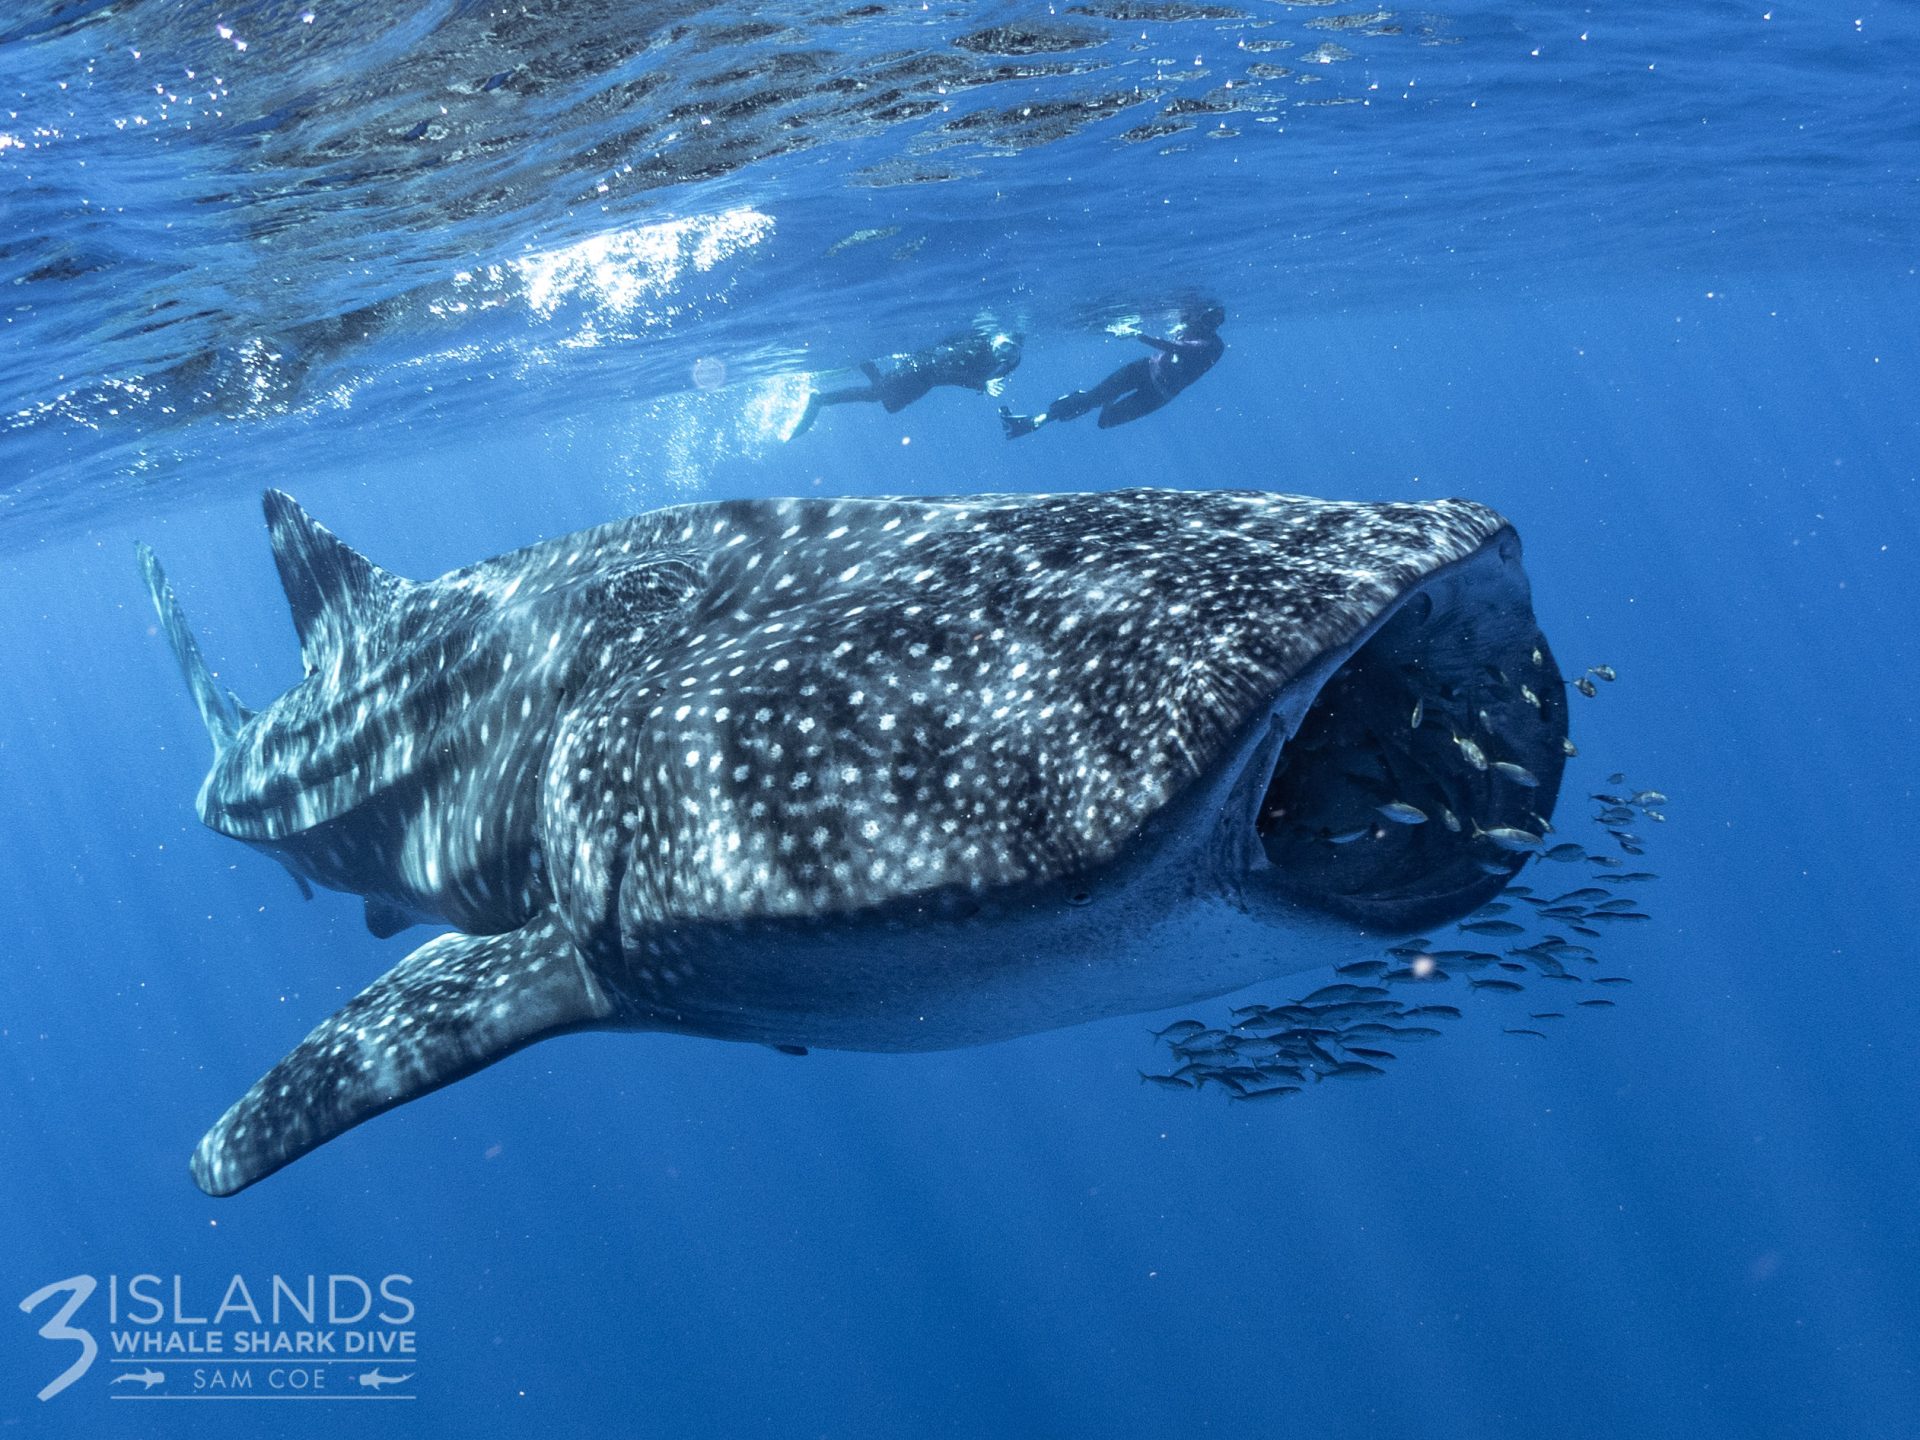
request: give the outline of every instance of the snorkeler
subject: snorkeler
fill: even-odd
[[[1134,337],[1155,350],[1153,355],[1126,363],[1090,390],[1075,391],[1059,398],[1044,411],[1032,416],[1016,415],[1003,405],[999,413],[1008,440],[1026,435],[1047,423],[1074,419],[1098,407],[1098,426],[1104,429],[1136,420],[1161,408],[1213,366],[1225,351],[1217,330],[1226,317],[1223,307],[1212,304],[1180,325],[1169,340],[1132,331]]]
[[[986,336],[969,333],[917,352],[893,355],[860,365],[868,384],[809,394],[805,408],[786,438],[790,440],[808,431],[824,406],[857,402],[879,402],[891,415],[925,396],[935,386],[944,385],[979,390],[997,398],[1003,391],[1006,377],[1019,365],[1022,351],[1020,337],[1002,333]]]

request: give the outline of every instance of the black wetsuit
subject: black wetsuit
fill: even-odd
[[[824,406],[860,402],[878,402],[890,413],[896,413],[942,385],[988,392],[991,382],[1007,375],[1019,364],[1019,343],[1006,336],[989,337],[970,334],[917,352],[896,354],[860,365],[868,384],[809,394],[805,410],[788,438],[805,433]]]
[[[1098,407],[1098,427],[1108,428],[1136,420],[1159,409],[1210,369],[1225,351],[1217,330],[1182,330],[1172,341],[1142,334],[1134,337],[1154,348],[1154,355],[1127,363],[1092,388],[1063,395],[1038,416],[1027,417],[1001,411],[1008,439],[1028,434],[1045,423],[1075,419]]]

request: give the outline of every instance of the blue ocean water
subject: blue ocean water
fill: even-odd
[[[1287,5],[813,6],[773,20],[744,7],[500,9],[446,2],[399,14],[312,4],[62,6],[1,21],[0,774],[6,805],[0,1131],[0,1428],[48,1436],[350,1433],[1104,1437],[1266,1431],[1345,1437],[1900,1437],[1920,1432],[1920,1193],[1915,795],[1919,153],[1912,11],[1717,4],[1384,12]],[[944,1054],[805,1056],[655,1034],[553,1039],[347,1135],[231,1201],[202,1196],[185,1170],[197,1136],[276,1057],[427,933],[374,941],[348,896],[302,901],[285,874],[194,818],[208,748],[132,562],[136,538],[159,550],[222,682],[258,705],[301,677],[257,502],[273,484],[386,567],[420,577],[649,506],[723,496],[1073,490],[1129,484],[1276,489],[1342,499],[1476,498],[1515,522],[1543,627],[1568,670],[1609,664],[1620,678],[1572,700],[1577,745],[1557,824],[1579,840],[1611,772],[1672,797],[1645,837],[1649,921],[1602,937],[1615,1005],[1533,1025],[1541,994],[1448,993],[1465,1015],[1378,1080],[1261,1107],[1141,1084],[1166,1058],[1141,1016]],[[1158,415],[1105,432],[1084,421],[1006,444],[987,399],[948,388],[897,414],[843,405],[783,443],[812,376],[983,325],[1026,335],[1005,399],[1027,411],[1141,353],[1121,321],[1157,332],[1202,297],[1228,307],[1226,358]],[[265,1367],[166,1356],[158,1390],[117,1385],[106,1299],[145,1273],[176,1333],[219,1308],[233,1279],[408,1276],[411,1400],[360,1404],[362,1364]],[[75,1315],[104,1348],[88,1374],[38,1400],[80,1349],[14,1304],[76,1275],[100,1282]],[[1333,977],[1319,972],[1259,989],[1277,1004]],[[320,1369],[353,1403],[299,1402]]]

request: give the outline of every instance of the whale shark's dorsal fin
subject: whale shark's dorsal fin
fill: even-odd
[[[312,672],[333,658],[352,636],[365,634],[381,620],[397,595],[412,584],[371,562],[313,519],[290,495],[271,489],[264,493],[263,502],[274,557],[289,603],[306,667]]]

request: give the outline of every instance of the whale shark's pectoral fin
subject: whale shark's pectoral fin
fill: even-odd
[[[613,1008],[561,924],[543,917],[514,932],[490,937],[448,933],[429,941],[323,1023],[251,1088],[202,1138],[192,1158],[192,1172],[200,1188],[212,1195],[234,1194],[360,1122],[462,1078],[543,1037],[592,1026],[610,1016]]]

